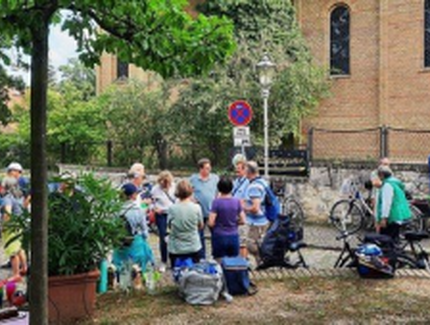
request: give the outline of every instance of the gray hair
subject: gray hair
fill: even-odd
[[[391,168],[385,165],[381,165],[380,167],[379,165],[377,172],[378,170],[378,176],[383,179],[385,179],[392,176],[393,174]]]
[[[258,175],[259,173],[259,168],[257,162],[253,161],[249,161],[246,163],[247,173],[254,175]]]
[[[22,194],[18,187],[18,181],[16,178],[8,176],[6,176],[2,181],[2,183],[1,184],[4,189],[6,193],[10,193],[11,194],[15,197],[20,197],[23,195]]]

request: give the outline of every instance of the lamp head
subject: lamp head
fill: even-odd
[[[270,87],[273,81],[276,67],[276,64],[271,61],[269,56],[266,52],[256,67],[259,75],[259,82],[263,89],[266,89]]]

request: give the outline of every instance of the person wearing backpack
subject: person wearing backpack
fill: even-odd
[[[148,229],[146,221],[146,216],[144,211],[135,200],[138,194],[138,189],[133,183],[123,184],[121,189],[125,199],[120,215],[124,219],[125,227],[128,233],[123,245],[114,250],[112,261],[118,271],[130,258],[134,264],[137,264],[140,268],[142,272],[146,272],[146,268],[148,263],[154,264],[154,258],[153,253],[147,241],[148,235]]]
[[[249,181],[249,184],[246,189],[243,209],[246,214],[246,222],[248,230],[247,233],[247,248],[250,254],[253,255],[256,261],[257,265],[260,264],[259,248],[259,244],[265,233],[269,224],[269,221],[266,217],[263,204],[266,194],[267,183],[259,175],[258,166],[255,161],[248,161],[246,165],[246,174]]]

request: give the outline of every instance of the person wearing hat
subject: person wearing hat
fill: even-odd
[[[26,177],[22,177],[23,169],[22,165],[16,162],[11,162],[7,167],[7,176],[10,177],[17,179],[18,183],[18,187],[22,192],[25,198],[29,193],[29,181]]]
[[[148,230],[145,213],[136,202],[136,198],[138,194],[138,189],[133,183],[126,183],[121,188],[125,201],[121,210],[120,215],[124,220],[127,231],[127,239],[131,240],[128,242],[124,241],[124,245],[114,250],[113,257],[113,263],[117,270],[121,270],[121,267],[130,257],[135,265],[136,264],[143,273],[146,272],[147,264],[150,263],[154,264],[154,258],[152,250],[147,242]]]
[[[411,217],[411,213],[408,202],[406,198],[404,184],[398,179],[394,177],[391,169],[388,166],[382,165],[378,169],[378,176],[382,182],[382,184],[376,200],[376,229],[379,233],[390,236],[395,241],[399,240],[401,225],[407,222]]]
[[[11,218],[12,215],[21,215],[23,212],[22,203],[23,205],[22,194],[18,187],[18,182],[16,178],[7,176],[2,180],[2,187],[5,192],[1,209],[3,226],[2,229],[2,239],[4,247],[4,253],[9,259],[12,270],[12,277],[8,280],[13,281],[20,281],[22,276],[26,274],[27,268],[27,260],[25,252],[22,247],[21,240],[17,238],[17,234],[9,229],[8,229],[7,224]]]
[[[145,176],[145,168],[143,164],[139,163],[134,163],[130,168],[128,172],[128,179],[130,183],[136,186],[138,193],[135,198],[137,202],[142,208],[146,210],[148,206],[152,202],[150,193],[152,188],[149,184],[144,184]]]

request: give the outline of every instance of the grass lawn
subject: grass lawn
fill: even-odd
[[[174,287],[165,287],[152,296],[147,295],[143,292],[136,292],[126,295],[118,292],[110,293],[99,297],[97,311],[93,320],[84,324],[191,324],[359,324],[430,324],[430,280],[406,278],[387,280],[365,280],[353,277],[347,278],[325,278],[314,277],[308,278],[258,281],[259,292],[253,297],[236,297],[230,305],[221,299],[215,306],[203,307],[195,307],[188,305],[179,298]]]

